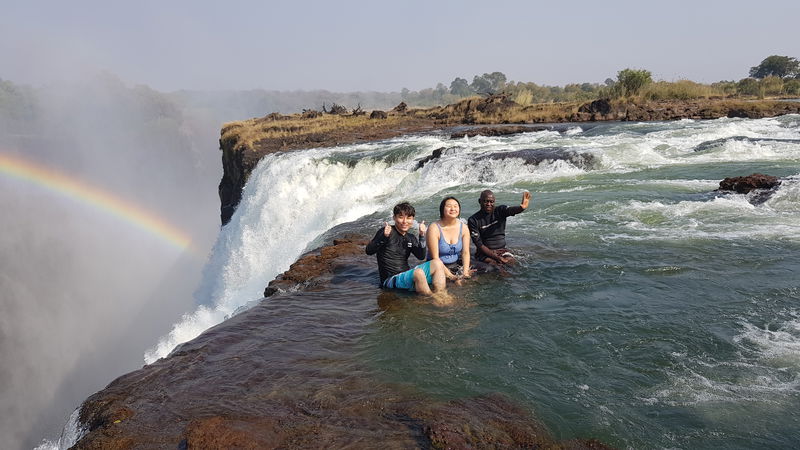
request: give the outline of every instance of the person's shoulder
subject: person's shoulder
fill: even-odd
[[[503,216],[507,216],[508,208],[509,208],[508,205],[500,205],[495,208],[495,212],[498,214]]]
[[[479,210],[473,214],[468,218],[468,223],[476,221],[480,219],[482,211]]]

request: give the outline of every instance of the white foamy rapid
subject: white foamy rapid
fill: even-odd
[[[761,408],[784,407],[794,396],[800,387],[800,314],[796,311],[789,311],[788,318],[764,325],[756,325],[744,319],[741,323],[741,332],[732,339],[737,349],[738,359],[733,361],[717,361],[713,357],[689,358],[684,354],[673,354],[678,370],[671,374],[669,386],[656,392],[655,396],[644,400],[650,403],[661,402],[669,405],[696,406],[724,403],[745,405],[762,404]]]
[[[752,160],[789,161],[800,160],[800,133],[796,115],[786,118],[757,120],[723,119],[703,122],[683,121],[667,124],[611,124],[593,129],[570,128],[567,132],[542,131],[505,137],[480,137],[451,140],[441,136],[412,136],[386,142],[267,155],[253,171],[234,217],[221,231],[205,270],[204,280],[196,295],[199,308],[188,314],[144,356],[148,364],[260,298],[267,283],[288,268],[307,247],[330,228],[380,211],[388,219],[390,206],[401,200],[426,200],[440,192],[455,188],[465,191],[518,183],[542,183],[556,179],[578,179],[590,171],[601,173],[627,173],[655,167]],[[724,227],[726,215],[750,215],[756,225],[769,222],[771,227],[751,227],[763,233],[800,240],[797,200],[800,181],[785,184],[761,209],[756,209],[742,196],[668,204],[660,202],[634,202],[599,205],[635,231],[660,234],[671,233],[678,239],[688,233],[739,233],[743,231]],[[487,155],[524,149],[563,152],[589,156],[585,159],[555,158],[530,164],[517,157],[498,159]],[[712,189],[714,181],[687,180],[698,192]],[[444,146],[442,156],[418,168],[419,160]]]

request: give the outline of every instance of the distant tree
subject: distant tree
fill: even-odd
[[[637,70],[628,68],[618,72],[617,79],[617,84],[620,89],[620,95],[635,95],[646,85],[653,82],[651,72],[644,70]]]
[[[450,87],[450,94],[461,97],[466,97],[471,95],[475,93],[471,89],[468,82],[466,79],[457,77],[451,82]]]
[[[495,92],[492,89],[492,82],[484,76],[475,75],[471,84],[470,85],[470,89],[474,92],[480,94],[490,94]]]
[[[490,82],[492,93],[498,93],[504,89],[507,81],[506,75],[501,72],[496,71],[489,74],[485,74],[482,76]]]
[[[448,89],[445,85],[441,83],[437,83],[433,96],[436,101],[439,102],[443,101],[444,97],[448,93]]]
[[[613,86],[616,82],[611,78],[606,78],[606,79],[604,82],[605,85],[609,87]]]
[[[769,76],[773,76],[781,78],[792,77],[800,75],[800,61],[792,57],[773,55],[766,58],[757,66],[752,67],[749,73],[750,77],[761,79],[765,78]]]
[[[404,87],[401,90],[401,99],[404,100],[404,101],[409,99],[410,94],[410,90]]]

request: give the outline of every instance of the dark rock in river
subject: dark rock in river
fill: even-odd
[[[756,138],[744,136],[732,136],[730,137],[722,138],[703,142],[697,145],[693,150],[695,152],[700,152],[724,146],[728,142],[746,142],[750,143],[771,142],[778,142],[792,144],[800,144],[800,139],[790,139],[768,138],[760,137]]]
[[[590,153],[582,153],[577,151],[560,148],[543,148],[539,149],[526,149],[508,152],[504,152],[492,153],[479,158],[477,160],[493,159],[498,160],[502,160],[510,158],[517,158],[523,160],[524,164],[537,165],[545,161],[552,161],[561,160],[569,162],[577,167],[587,169],[592,168],[596,162],[596,157]]]
[[[746,194],[756,189],[773,189],[780,185],[781,181],[777,177],[758,173],[755,173],[748,176],[730,177],[723,179],[720,183],[719,190],[725,190],[734,191],[742,194]]]
[[[441,157],[443,153],[446,149],[446,147],[441,147],[433,150],[432,154],[428,156],[417,161],[417,169],[421,169],[427,163],[433,160],[435,160]]]
[[[778,177],[755,173],[748,176],[730,177],[723,179],[720,183],[718,191],[732,191],[741,194],[747,194],[749,202],[756,205],[766,202],[775,192],[781,183]]]

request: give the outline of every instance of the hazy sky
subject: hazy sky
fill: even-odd
[[[335,91],[420,89],[487,72],[502,71],[511,80],[561,85],[572,82],[601,82],[625,67],[650,69],[656,79],[673,80],[683,78],[706,82],[747,77],[748,69],[772,54],[800,57],[800,42],[797,38],[800,14],[800,2],[792,0],[766,2],[722,1],[575,1],[547,2],[517,1],[311,1],[147,1],[129,2],[89,1],[3,1],[0,17],[0,78],[33,85],[77,78],[99,71],[109,71],[134,84],[145,84],[162,91],[181,89],[326,89]]]

